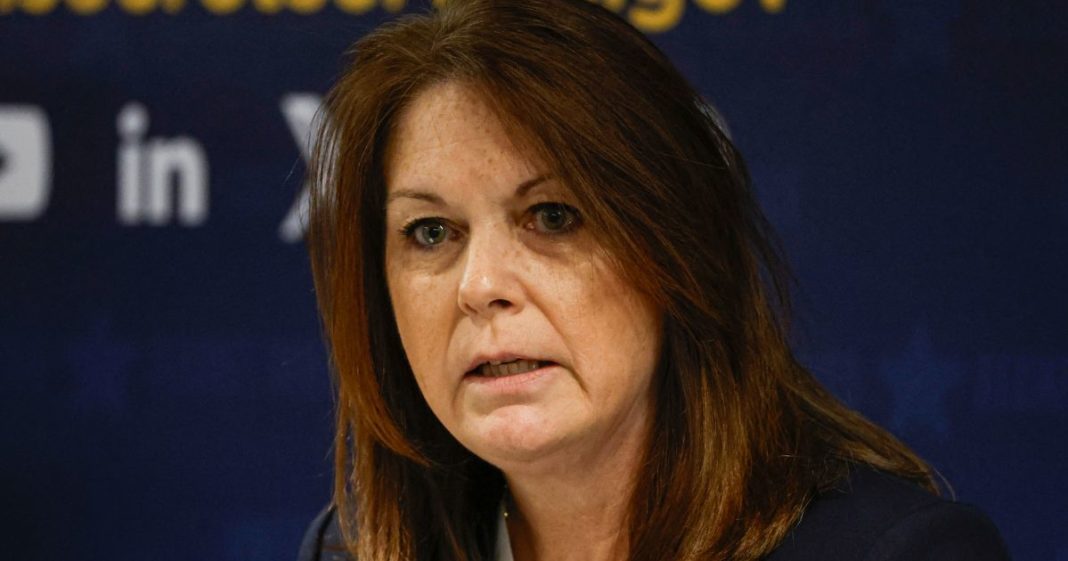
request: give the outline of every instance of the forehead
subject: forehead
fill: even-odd
[[[455,82],[446,82],[429,87],[417,95],[400,114],[394,124],[385,159],[387,190],[435,187],[447,188],[456,183],[492,184],[514,182],[545,170],[534,161],[529,150],[523,150],[514,142],[515,138],[474,88]]]

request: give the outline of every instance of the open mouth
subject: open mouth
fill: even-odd
[[[544,361],[521,359],[503,362],[488,362],[481,365],[467,374],[470,375],[492,377],[499,377],[515,375],[533,371],[546,366],[553,364],[552,362]]]

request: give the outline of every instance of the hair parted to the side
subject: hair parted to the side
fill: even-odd
[[[626,278],[656,301],[664,313],[663,349],[657,376],[653,431],[631,503],[628,537],[632,560],[758,559],[773,549],[793,526],[814,494],[841,480],[853,464],[868,464],[936,490],[930,469],[903,444],[836,400],[794,359],[785,336],[788,284],[773,236],[752,195],[744,163],[698,95],[656,47],[627,23],[593,3],[573,0],[453,0],[436,13],[404,17],[377,29],[356,43],[352,63],[328,95],[324,108],[331,125],[322,129],[310,175],[312,187],[308,239],[319,306],[331,354],[337,392],[335,503],[350,552],[362,561],[491,559],[504,477],[458,444],[434,417],[417,388],[396,329],[384,275],[384,158],[396,118],[414,97],[436,82],[457,81],[478,92],[495,111],[517,142],[572,190],[592,231]]]

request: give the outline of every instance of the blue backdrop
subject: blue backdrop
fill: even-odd
[[[345,46],[398,11],[420,9],[398,0],[0,0],[0,463],[0,534],[11,559],[287,560],[293,557],[305,524],[329,498],[331,398],[306,256],[292,218],[298,205],[308,118],[339,68]],[[652,36],[723,114],[753,173],[760,197],[786,245],[799,282],[798,351],[834,392],[914,446],[953,483],[960,498],[984,507],[1000,526],[1016,559],[1068,561],[1068,297],[1068,56],[1068,3],[1050,0],[604,0]]]

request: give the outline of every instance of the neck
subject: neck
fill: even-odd
[[[626,558],[629,549],[627,516],[630,509],[636,474],[640,465],[644,449],[644,439],[624,438],[619,441],[613,438],[591,456],[541,472],[505,473],[510,492],[507,522],[515,561],[614,561]]]

